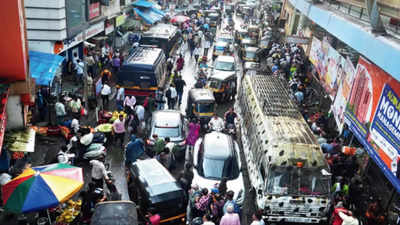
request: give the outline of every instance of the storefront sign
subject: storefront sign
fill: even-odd
[[[367,150],[369,154],[398,191],[400,192],[400,181],[395,175],[399,176],[400,171],[397,171],[400,151],[400,133],[400,97],[400,83],[375,65],[360,57],[357,67],[347,104],[345,115],[345,120],[350,129]]]
[[[107,35],[113,32],[114,30],[114,26],[111,21],[106,21],[105,24],[106,22],[105,33]]]
[[[116,18],[116,27],[118,27],[125,23],[127,16],[128,15],[124,14],[122,15],[121,15],[117,17]]]
[[[287,43],[298,44],[309,44],[310,40],[310,39],[306,37],[296,36],[288,36],[286,37],[286,41]]]
[[[100,14],[100,4],[98,1],[97,3],[93,3],[89,5],[89,20],[93,19],[94,18],[99,16]]]
[[[86,30],[86,39],[90,38],[102,32],[103,30],[104,32],[104,23],[102,22],[100,22],[98,23],[94,25],[93,25]]]
[[[83,41],[83,32],[82,32],[78,34],[73,38],[68,40],[64,40],[63,50],[59,48],[58,51],[61,52],[65,50],[73,47],[77,45]],[[86,30],[85,31],[85,38],[88,39],[104,31],[104,23],[102,22],[95,24],[90,27]]]

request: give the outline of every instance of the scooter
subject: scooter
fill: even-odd
[[[90,147],[87,147],[85,152],[83,155],[83,159],[88,160],[98,159],[106,156],[106,152],[107,152],[106,148],[101,144],[97,143],[93,143],[88,146]]]

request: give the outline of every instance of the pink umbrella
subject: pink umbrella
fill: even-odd
[[[172,23],[183,23],[189,21],[190,19],[189,17],[181,15],[177,15],[177,16],[172,17],[170,21]]]

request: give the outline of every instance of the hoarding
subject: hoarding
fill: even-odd
[[[341,76],[341,81],[339,85],[338,91],[335,98],[334,102],[332,106],[332,112],[334,116],[337,125],[340,133],[341,133],[343,128],[344,122],[344,113],[346,109],[347,101],[348,98],[350,94],[350,90],[352,86],[354,78],[355,73],[355,69],[349,57],[347,57],[343,65],[344,65],[343,70],[343,76]]]
[[[384,71],[360,56],[346,108],[345,116],[345,120],[356,137],[364,146],[369,154],[398,191],[400,192],[400,181],[396,176],[400,176],[400,171],[397,171],[400,152],[400,97],[400,83]]]
[[[100,3],[98,2],[94,3],[93,3],[89,5],[89,20],[93,19],[94,18],[99,16],[100,14]]]

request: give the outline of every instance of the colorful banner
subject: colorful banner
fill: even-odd
[[[332,106],[332,112],[334,115],[334,117],[340,133],[342,132],[344,121],[344,113],[346,109],[347,102],[353,82],[355,73],[355,69],[349,57],[348,56],[346,60],[344,63],[344,67],[339,67],[339,72],[337,73],[343,73],[343,74],[339,80],[341,80],[334,102]]]
[[[400,192],[400,180],[396,177],[400,171],[397,171],[400,149],[400,98],[398,98],[400,91],[400,83],[377,66],[360,57],[357,67],[345,112],[345,120],[356,137],[364,146],[369,154],[398,191]]]
[[[312,43],[310,53],[310,60],[314,65],[319,76],[320,82],[333,101],[336,95],[341,81],[344,74],[344,69],[346,60],[333,48],[325,38],[322,42],[314,37]]]

